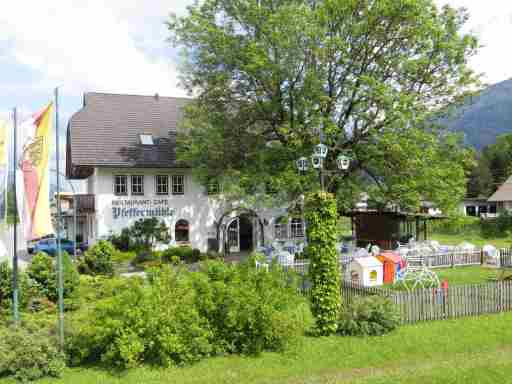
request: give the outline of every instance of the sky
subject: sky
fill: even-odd
[[[63,133],[68,118],[81,107],[83,93],[90,91],[175,96],[186,96],[185,92],[178,85],[178,53],[167,40],[168,32],[164,23],[171,12],[181,15],[186,14],[186,7],[194,0],[55,0],[49,1],[27,0],[3,1],[0,17],[0,117],[8,117],[12,107],[17,106],[23,116],[41,108],[52,99],[54,87],[59,86]],[[508,0],[435,0],[438,5],[449,4],[455,7],[466,7],[471,15],[466,29],[476,33],[482,46],[478,56],[472,59],[471,66],[478,72],[485,73],[484,80],[490,84],[512,78],[508,40],[512,33],[512,2]]]

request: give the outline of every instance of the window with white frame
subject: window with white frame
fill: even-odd
[[[282,217],[276,219],[274,226],[274,235],[275,239],[287,239],[288,237],[288,224],[286,218]]]
[[[169,193],[169,179],[167,175],[156,175],[155,181],[156,185],[156,194],[159,195],[168,195]]]
[[[184,176],[182,175],[173,175],[172,178],[172,194],[175,195],[183,195],[184,193]]]
[[[132,175],[131,178],[131,194],[134,195],[144,195],[144,176],[142,175]]]
[[[128,181],[128,177],[125,175],[117,175],[115,176],[114,177],[114,194],[117,195],[122,196],[127,195]]]
[[[294,238],[300,237],[304,237],[304,227],[303,220],[300,218],[292,218],[290,225],[291,232],[291,236]]]

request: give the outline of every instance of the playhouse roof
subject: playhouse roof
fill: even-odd
[[[383,252],[379,254],[379,256],[391,261],[394,263],[400,263],[401,261],[401,257],[397,254],[393,252]]]
[[[369,256],[367,257],[363,257],[354,259],[354,263],[355,262],[361,265],[362,267],[367,268],[377,267],[382,266],[382,262],[377,259],[377,258],[373,256]]]

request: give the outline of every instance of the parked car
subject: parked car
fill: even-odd
[[[55,238],[49,238],[47,239],[43,239],[36,242],[31,253],[44,252],[52,256],[55,256],[57,252],[57,242]],[[74,249],[74,242],[66,239],[61,239],[61,250],[66,252],[72,256]]]
[[[27,252],[30,254],[34,253],[35,246],[41,241],[47,239],[55,239],[54,235],[52,234],[50,235],[44,236],[44,237],[31,240],[28,240],[27,243]]]

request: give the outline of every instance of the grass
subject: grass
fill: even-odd
[[[438,268],[432,269],[437,275],[440,282],[447,280],[450,286],[477,284],[482,284],[497,280],[499,278],[512,273],[511,269],[496,269],[486,268],[478,265],[476,266],[457,266],[453,268]],[[400,290],[404,290],[405,288],[402,284],[399,283],[395,284],[387,284],[383,285],[384,288]]]
[[[511,239],[506,237],[504,238],[490,238],[488,239],[483,237],[477,233],[465,232],[467,233],[455,234],[449,234],[433,233],[430,237],[431,240],[435,240],[439,241],[443,245],[457,245],[465,241],[473,244],[478,247],[482,247],[488,244],[492,245],[499,249],[500,248],[507,248],[511,247],[512,243]]]
[[[227,357],[208,359],[190,367],[162,369],[142,367],[117,375],[98,369],[69,369],[61,379],[47,379],[37,382],[43,384],[60,384],[64,383],[83,384],[117,384],[162,383],[185,384],[208,383],[224,384],[233,383],[278,383],[282,384],[317,383],[353,383],[364,384],[421,383],[502,383],[511,382],[512,372],[512,313],[426,323],[404,327],[386,336],[366,338],[347,337],[303,338],[301,343],[285,354],[266,353],[259,357]],[[0,383],[5,384],[15,382],[3,379]]]

